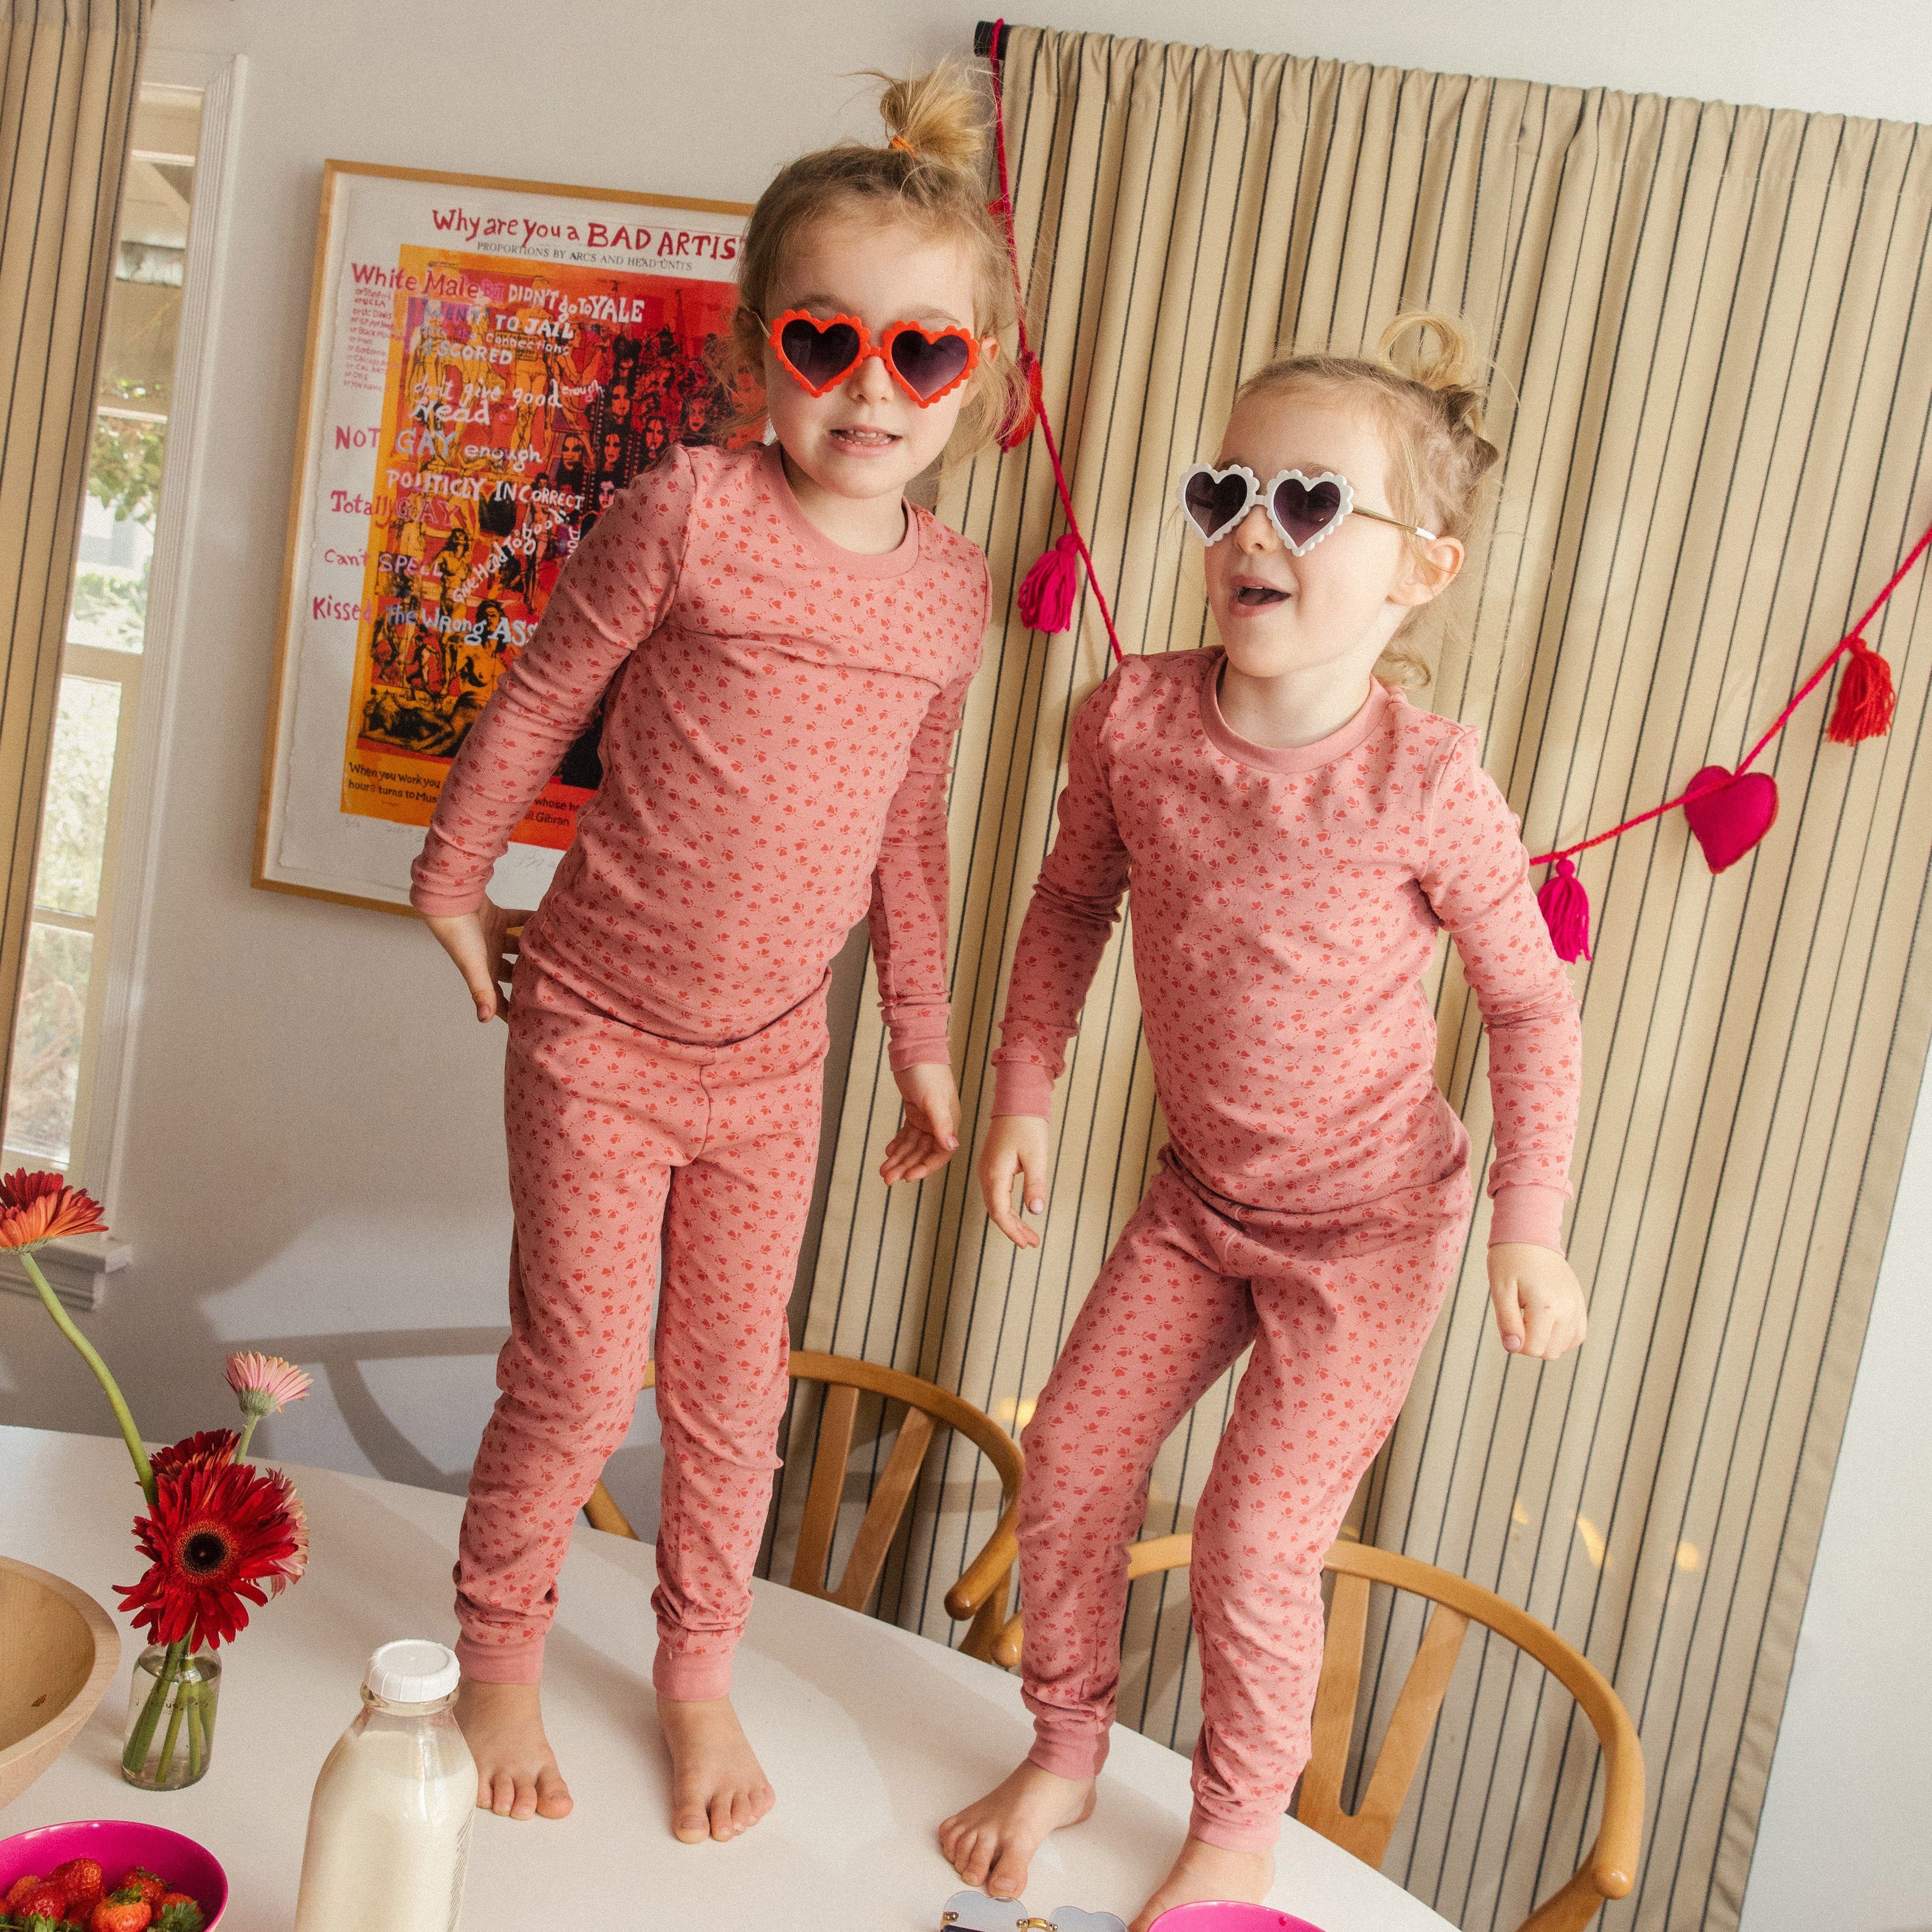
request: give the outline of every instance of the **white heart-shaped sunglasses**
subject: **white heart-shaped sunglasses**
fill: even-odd
[[[1391,525],[1426,542],[1435,541],[1435,532],[1356,504],[1352,485],[1339,473],[1325,472],[1312,478],[1293,468],[1280,472],[1264,484],[1246,466],[1237,464],[1221,470],[1200,463],[1188,468],[1179,480],[1178,495],[1189,523],[1209,547],[1237,526],[1258,502],[1264,506],[1273,526],[1291,554],[1302,556],[1338,528],[1351,513]]]

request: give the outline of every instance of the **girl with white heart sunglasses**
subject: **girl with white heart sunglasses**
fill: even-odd
[[[505,1114],[512,1205],[512,1339],[498,1360],[499,1400],[474,1462],[457,1570],[461,1722],[479,1766],[480,1804],[511,1816],[561,1816],[572,1804],[539,1714],[542,1652],[571,1522],[628,1426],[652,1346],[660,1231],[664,1267],[656,1341],[657,1403],[666,1447],[653,1680],[672,1766],[672,1828],[684,1841],[730,1839],[758,1822],[774,1798],[729,1697],[788,1388],[786,1310],[816,1168],[829,963],[867,904],[905,1121],[885,1153],[887,1182],[919,1180],[957,1147],[960,1106],[948,1047],[946,800],[951,747],[985,630],[989,580],[981,552],[905,499],[905,487],[951,445],[969,448],[1011,413],[1017,387],[998,336],[1013,320],[1011,268],[980,176],[981,112],[969,79],[945,70],[886,88],[883,144],[847,144],[792,162],[767,188],[742,238],[735,320],[739,447],[669,447],[576,544],[531,641],[509,667],[448,776],[415,874],[412,900],[462,973],[478,1019],[508,1018]],[[500,909],[485,896],[493,866],[600,704],[602,782],[536,911]],[[588,428],[560,424],[559,471]]]
[[[1198,1398],[1249,1353],[1191,1527],[1191,1594],[1203,1684],[1190,1835],[1133,1927],[1196,1900],[1263,1900],[1282,1813],[1306,1759],[1322,1648],[1321,1561],[1399,1408],[1461,1259],[1472,1206],[1468,1136],[1435,1084],[1435,1024],[1423,981],[1447,928],[1487,1022],[1494,1126],[1488,1274],[1504,1347],[1549,1360],[1582,1339],[1585,1298],[1561,1250],[1581,1060],[1576,1004],[1536,904],[1514,819],[1480,764],[1474,733],[1409,704],[1396,685],[1417,626],[1458,572],[1494,447],[1483,437],[1461,330],[1437,318],[1402,317],[1375,359],[1294,356],[1266,368],[1242,388],[1213,464],[1189,467],[1179,496],[1198,536],[1219,647],[1128,658],[1074,716],[1056,832],[1017,942],[980,1180],[988,1217],[1022,1249],[1041,1238],[1021,1216],[1047,1206],[1053,1088],[1124,895],[1132,892],[1134,958],[1146,1042],[1170,1136],[1153,1181],[1086,1296],[1028,1427],[1018,1529],[1023,1691],[1035,1728],[1027,1760],[942,1828],[942,1845],[966,1880],[1016,1898],[1044,1835],[1089,1814],[1116,1708],[1128,1544],[1142,1531],[1155,1458]],[[1418,322],[1441,345],[1408,374],[1387,361],[1389,345]]]

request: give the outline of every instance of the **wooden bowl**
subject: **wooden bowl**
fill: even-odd
[[[121,1642],[113,1622],[97,1601],[59,1576],[0,1556],[0,1806],[16,1798],[68,1747],[105,1694],[118,1666]]]

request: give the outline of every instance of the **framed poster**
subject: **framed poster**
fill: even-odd
[[[500,676],[535,628],[564,561],[614,494],[673,442],[742,442],[756,432],[730,430],[741,402],[717,376],[714,343],[729,330],[747,207],[329,161],[326,166],[284,572],[278,671],[267,724],[254,884],[384,910],[406,910],[410,868],[449,765]],[[535,904],[601,776],[594,719],[527,815],[496,875],[503,902]]]

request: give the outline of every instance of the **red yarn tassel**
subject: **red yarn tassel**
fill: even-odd
[[[1016,602],[1021,620],[1034,630],[1054,633],[1066,631],[1070,623],[1078,584],[1078,538],[1070,529],[1033,563],[1020,586]]]
[[[1537,902],[1548,927],[1558,958],[1567,963],[1591,960],[1589,937],[1589,904],[1585,890],[1576,876],[1573,864],[1569,857],[1561,857],[1537,895]]]
[[[1827,735],[1833,742],[1848,745],[1886,734],[1892,722],[1897,699],[1888,662],[1855,634]]]

